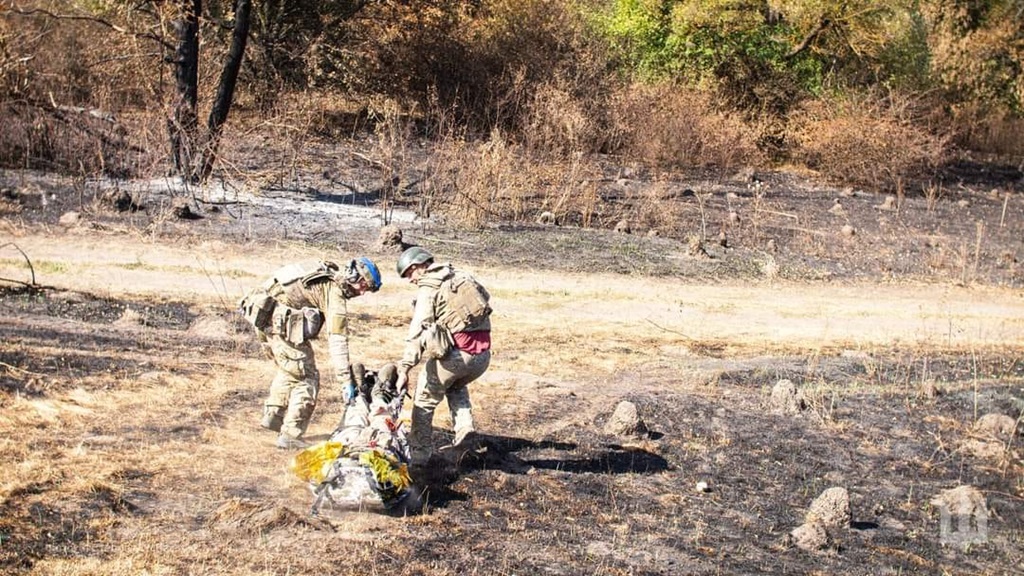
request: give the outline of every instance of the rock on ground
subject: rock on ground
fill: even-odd
[[[991,413],[984,415],[975,422],[974,427],[974,432],[982,436],[993,439],[1003,441],[1008,440],[1015,433],[1017,426],[1017,421],[1011,417],[1003,414]]]
[[[826,490],[813,501],[805,518],[805,522],[819,522],[827,529],[840,528],[849,526],[852,516],[848,491],[841,487],[833,487]]]
[[[647,428],[640,416],[636,405],[628,401],[621,401],[616,407],[612,415],[604,428],[605,432],[609,434],[623,436],[640,436],[647,433]]]
[[[985,496],[979,489],[970,485],[964,485],[944,491],[931,499],[930,503],[934,506],[948,510],[953,516],[970,516],[980,512],[987,512]]]
[[[770,400],[770,406],[773,412],[784,414],[796,414],[806,409],[807,405],[803,395],[792,381],[787,379],[783,379],[778,381],[772,390]]]
[[[788,534],[787,545],[794,545],[802,550],[813,551],[818,551],[828,549],[833,547],[833,542],[824,526],[817,522],[811,522],[800,525]]]

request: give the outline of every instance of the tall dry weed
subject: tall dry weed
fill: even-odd
[[[520,146],[512,142],[498,129],[494,129],[489,139],[479,143],[472,143],[460,138],[452,139],[439,151],[429,186],[433,207],[452,224],[471,228],[482,226],[488,222],[499,219],[522,220],[536,192],[535,171]]]
[[[927,115],[922,109],[923,102],[896,94],[881,96],[869,94],[815,100],[805,103],[792,120],[792,135],[796,143],[796,157],[831,181],[861,186],[878,191],[892,191],[929,173],[947,160],[950,148],[951,138],[926,123]]]
[[[530,150],[549,152],[561,157],[567,157],[592,151],[601,138],[600,118],[594,112],[593,102],[574,96],[572,88],[564,79],[555,79],[539,86],[534,93],[525,116],[523,135],[523,141]]]
[[[986,154],[990,154],[1024,163],[1024,117],[1013,114],[1004,109],[995,109],[973,105],[965,105],[954,109],[951,121],[957,142],[964,148]]]
[[[740,166],[759,165],[764,161],[756,146],[757,132],[753,126],[717,107],[709,94],[693,89],[664,84],[653,86],[634,84],[620,90],[614,98],[611,131],[619,141],[623,155],[653,166],[668,169],[695,167],[729,170]]]
[[[134,141],[134,130],[140,127],[166,131],[158,94],[160,81],[161,53],[157,44],[90,19],[57,19],[32,10],[38,3],[28,2],[0,16],[0,125],[0,166],[36,168],[80,174],[137,175],[152,164],[153,158],[148,149]],[[140,125],[140,120],[148,116],[147,125]]]

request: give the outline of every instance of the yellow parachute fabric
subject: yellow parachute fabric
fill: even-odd
[[[345,447],[342,443],[334,441],[324,441],[304,449],[293,457],[288,468],[303,481],[317,483],[324,482],[326,467],[343,453]]]
[[[376,481],[384,489],[400,492],[409,486],[411,482],[406,465],[400,463],[394,458],[378,450],[371,450],[360,455],[359,461],[370,468]]]

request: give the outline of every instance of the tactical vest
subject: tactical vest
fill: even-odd
[[[264,289],[272,298],[286,304],[299,302],[303,299],[302,289],[320,280],[335,280],[340,268],[336,263],[328,261],[321,261],[314,264],[290,264],[278,269],[264,285]]]
[[[437,323],[446,328],[453,334],[474,329],[489,329],[489,323],[485,323],[492,311],[489,303],[490,297],[489,292],[470,274],[453,269],[440,283],[435,298],[435,313]]]

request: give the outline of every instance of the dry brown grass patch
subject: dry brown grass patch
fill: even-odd
[[[727,113],[715,103],[711,95],[690,88],[668,85],[649,86],[631,85],[619,91],[615,96],[612,114],[613,132],[622,134],[624,151],[629,156],[658,167],[670,168],[691,167],[711,167],[727,170],[742,166],[757,166],[764,161],[756,145],[756,130],[737,116]]]
[[[895,191],[902,194],[904,184],[935,169],[947,160],[950,143],[949,136],[931,131],[917,108],[923,104],[913,99],[891,94],[887,97],[855,95],[839,100],[819,100],[807,102],[793,118],[793,136],[797,146],[796,155],[808,166],[834,182],[852,184],[880,191]]]

